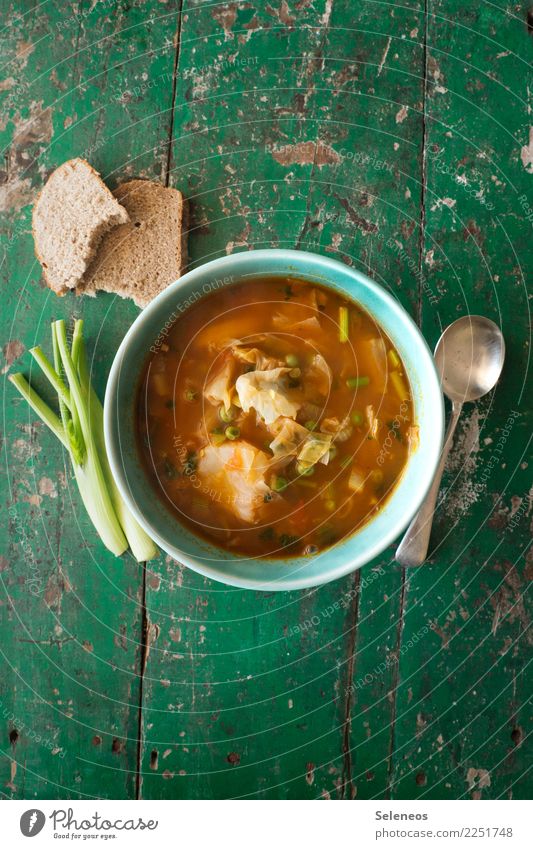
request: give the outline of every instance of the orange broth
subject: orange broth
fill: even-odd
[[[389,339],[367,313],[341,294],[298,279],[256,278],[218,288],[193,302],[160,339],[145,365],[138,393],[138,446],[146,472],[161,499],[192,532],[234,553],[259,557],[313,555],[355,532],[382,508],[402,473],[417,438],[410,390],[404,367]]]

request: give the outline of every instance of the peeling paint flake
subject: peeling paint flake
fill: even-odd
[[[12,449],[13,456],[18,460],[25,462],[33,458],[42,450],[40,445],[23,439],[18,439],[13,442]]]
[[[326,0],[325,8],[320,22],[323,27],[329,27],[332,12],[333,0]]]
[[[480,495],[483,490],[483,484],[477,483],[473,480],[478,461],[477,456],[480,449],[480,415],[476,406],[470,416],[465,418],[461,429],[454,442],[454,450],[449,454],[446,467],[448,471],[454,473],[455,480],[452,489],[446,493],[445,507],[447,517],[456,518],[468,511],[471,506],[478,501]]]
[[[377,76],[379,77],[381,73],[385,63],[391,44],[391,37],[389,37],[385,47],[378,67]]]
[[[265,7],[266,12],[274,16],[282,23],[289,27],[293,26],[296,19],[291,15],[287,1],[287,0],[281,0],[279,10],[274,9],[270,4]]]
[[[408,114],[408,107],[409,106],[403,105],[396,114],[395,119],[395,120],[397,124],[403,123],[403,122],[406,118]]]
[[[315,164],[320,168],[325,165],[336,164],[340,163],[341,159],[338,153],[330,146],[321,142],[308,141],[293,144],[289,144],[277,149],[272,150],[272,156],[278,163],[286,167],[296,164],[299,165],[306,165]]]
[[[524,145],[521,149],[520,155],[522,163],[524,167],[528,173],[533,173],[533,127],[530,127],[529,134],[529,141],[528,145]]]
[[[18,113],[14,119],[16,129],[13,140],[17,147],[24,149],[30,144],[37,143],[42,146],[46,146],[51,141],[53,132],[52,111],[51,107],[47,107],[43,108],[43,100],[31,102],[29,108],[29,117],[23,119]]]
[[[5,213],[11,211],[18,211],[30,203],[33,199],[33,191],[30,178],[16,179],[5,185],[0,196],[0,212]]]
[[[3,353],[6,364],[2,369],[3,374],[7,372],[14,361],[20,357],[25,352],[25,346],[18,340],[12,340],[3,346]]]
[[[492,786],[491,784],[490,774],[488,770],[481,768],[477,769],[472,767],[468,769],[466,776],[466,781],[470,790],[477,786],[480,789]]]
[[[433,267],[435,263],[434,256],[434,250],[436,250],[432,248],[426,252],[424,259],[425,264],[426,264],[431,268]]]
[[[456,200],[448,197],[444,198],[438,198],[435,203],[431,207],[431,212],[435,211],[439,209],[443,206],[445,206],[451,209],[456,205]]]
[[[10,763],[10,780],[6,783],[6,787],[13,791],[13,792],[17,792],[17,787],[15,784],[15,780],[17,772],[17,763],[13,759]]]
[[[221,25],[224,31],[226,40],[233,38],[232,29],[235,24],[237,16],[237,11],[238,7],[236,3],[230,3],[214,9],[212,14],[214,19]],[[247,3],[244,7],[246,8]]]
[[[46,477],[42,477],[38,483],[38,489],[39,495],[44,496],[48,496],[53,499],[57,498],[58,493],[57,492],[56,484],[50,478]]]

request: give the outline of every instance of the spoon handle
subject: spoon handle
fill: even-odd
[[[462,404],[454,403],[438,467],[432,484],[424,502],[409,526],[401,542],[396,551],[395,558],[398,563],[405,567],[419,566],[423,564],[427,556],[434,513],[439,491],[441,479],[449,452],[453,442],[453,437],[462,409]]]

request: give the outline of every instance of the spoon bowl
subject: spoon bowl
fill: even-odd
[[[489,319],[478,315],[463,316],[447,327],[437,343],[434,357],[441,380],[444,393],[453,402],[462,403],[476,400],[489,392],[498,381],[503,365],[505,354],[505,345],[502,333],[497,325]]]

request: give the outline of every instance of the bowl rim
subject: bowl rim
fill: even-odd
[[[286,591],[306,589],[334,581],[358,569],[383,552],[388,545],[402,533],[421,506],[430,488],[440,457],[444,434],[444,402],[437,370],[429,347],[420,329],[404,307],[382,286],[362,272],[334,259],[310,252],[290,249],[258,249],[219,257],[197,266],[169,285],[150,302],[134,321],[126,333],[115,355],[107,382],[104,404],[104,436],[111,472],[118,488],[127,505],[139,523],[161,549],[175,559],[205,577],[236,588],[269,591]],[[251,256],[259,265],[262,259],[275,257],[282,263],[308,264],[307,273],[301,268],[288,272],[296,277],[323,273],[325,278],[318,281],[327,288],[336,288],[334,283],[328,282],[327,273],[336,269],[366,287],[387,305],[388,309],[410,328],[411,336],[425,355],[424,379],[433,383],[433,400],[437,400],[438,408],[435,412],[434,449],[427,466],[431,471],[424,485],[418,487],[416,496],[404,512],[374,544],[366,546],[362,552],[349,555],[336,567],[311,578],[279,575],[269,582],[251,576],[243,579],[181,550],[147,520],[132,495],[121,459],[120,438],[115,427],[118,423],[115,411],[123,358],[136,337],[142,324],[159,311],[164,303],[173,301],[177,292],[205,275],[207,270],[220,276],[225,266],[231,266],[236,283],[246,275],[275,276],[273,271],[239,272],[239,266],[249,264]],[[290,563],[292,558],[260,559],[262,563]],[[335,550],[334,546],[318,555],[315,562]],[[358,532],[342,540],[342,545],[358,537]],[[210,547],[227,555],[225,550],[210,542]],[[373,524],[372,518],[362,527],[361,531]],[[386,503],[391,503],[395,495],[393,491]],[[383,328],[382,320],[375,318],[377,324]],[[231,560],[224,559],[224,565],[231,564]],[[248,559],[235,557],[241,563]]]

